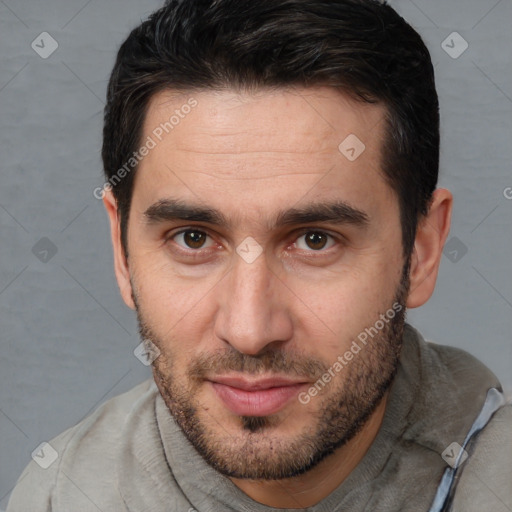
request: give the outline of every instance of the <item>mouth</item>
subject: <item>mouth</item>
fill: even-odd
[[[230,411],[237,415],[244,416],[265,416],[277,413],[281,410],[298,394],[301,389],[309,384],[308,382],[276,377],[268,378],[262,378],[251,380],[234,376],[214,377],[208,380],[217,396]]]

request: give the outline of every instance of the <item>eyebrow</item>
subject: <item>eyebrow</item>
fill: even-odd
[[[275,221],[270,228],[319,222],[326,222],[336,224],[347,224],[359,227],[366,227],[370,221],[368,214],[340,200],[327,202],[312,203],[299,207],[290,208],[279,212]],[[167,198],[158,201],[145,210],[144,215],[148,224],[151,225],[176,220],[180,220],[206,223],[226,228],[230,226],[228,218],[217,209],[190,204],[178,199]]]

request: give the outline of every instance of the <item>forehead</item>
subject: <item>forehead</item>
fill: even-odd
[[[153,96],[149,103],[144,124],[144,134],[152,134],[161,125],[171,120],[172,127],[167,126],[169,133],[164,129],[164,136],[173,133],[166,142],[177,149],[197,151],[204,146],[204,152],[215,153],[286,151],[297,153],[321,152],[336,147],[349,134],[355,132],[369,143],[380,134],[379,128],[384,109],[381,105],[365,103],[351,99],[347,95],[327,87],[309,88],[263,89],[252,92],[238,93],[232,90],[179,93],[171,91],[163,91]],[[191,102],[196,106],[190,107]]]
[[[361,201],[368,203],[368,196],[390,196],[380,169],[380,157],[385,111],[383,106],[358,102],[331,88],[307,88],[303,89],[270,89],[242,93],[231,90],[186,92],[164,91],[154,95],[149,104],[141,138],[142,144],[151,139],[154,146],[139,164],[135,180],[134,197],[138,196],[146,203],[170,196],[178,196],[216,206],[237,207],[243,212],[251,206],[272,208],[277,203],[296,203],[306,196],[310,199],[321,197],[341,198],[349,202]]]

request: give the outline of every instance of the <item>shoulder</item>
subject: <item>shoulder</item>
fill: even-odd
[[[435,341],[429,340],[425,340],[418,330],[407,323],[404,330],[404,342],[411,341],[415,344],[423,368],[436,377],[442,376],[443,380],[450,379],[463,381],[469,376],[474,376],[468,383],[475,380],[475,371],[478,379],[490,381],[494,387],[499,385],[498,380],[491,370],[484,365],[480,360],[463,349],[444,344],[440,344]]]
[[[422,388],[422,394],[435,395],[435,399],[445,403],[456,403],[466,409],[473,409],[472,402],[477,413],[485,400],[488,389],[493,388],[501,389],[501,384],[493,372],[483,363],[465,350],[451,346],[424,339],[416,329],[407,323],[404,332],[404,348],[405,358],[408,362],[406,370],[410,373],[410,381],[416,380]]]
[[[79,423],[63,432],[41,447],[39,461],[36,456],[25,468],[12,492],[7,511],[12,512],[25,511],[39,512],[55,510],[54,501],[62,498],[67,493],[74,494],[75,509],[88,510],[91,505],[91,495],[104,493],[111,489],[116,472],[115,465],[122,447],[121,435],[131,411],[142,403],[147,405],[143,410],[150,411],[158,392],[152,379],[148,379],[127,392],[112,398],[107,401]],[[78,494],[85,495],[86,503],[82,509],[76,501]],[[80,489],[80,493],[72,493],[68,492],[72,487]]]
[[[486,426],[479,434],[466,462],[460,467],[461,473],[454,499],[453,512],[468,512],[486,510],[492,510],[498,512],[507,512],[512,510],[512,404],[509,403],[498,410]]]

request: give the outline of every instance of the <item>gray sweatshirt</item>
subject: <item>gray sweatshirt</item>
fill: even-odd
[[[392,387],[381,429],[362,460],[338,488],[316,505],[305,510],[313,512],[394,512],[401,511],[512,512],[512,404],[505,405],[498,380],[484,365],[464,351],[450,347],[425,342],[415,329],[406,324],[400,366]],[[7,512],[136,512],[264,512],[292,510],[267,507],[251,499],[225,477],[206,464],[176,425],[151,378],[124,394],[109,400],[84,420],[55,438],[44,449],[56,460],[44,470],[35,460],[28,464],[11,495]]]

